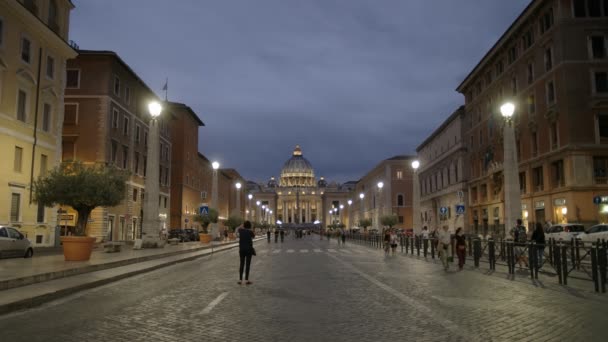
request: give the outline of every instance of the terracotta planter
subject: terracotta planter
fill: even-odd
[[[208,243],[212,241],[212,236],[211,234],[207,234],[201,233],[200,232],[199,237],[200,242],[204,243]]]
[[[71,236],[62,236],[61,241],[63,245],[63,249],[64,257],[66,261],[84,261],[89,260],[91,255],[95,238],[91,237]]]

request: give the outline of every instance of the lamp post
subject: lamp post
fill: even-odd
[[[239,182],[238,181],[235,185],[236,189],[236,211],[238,216],[242,217],[241,212],[241,211],[240,190],[242,186],[243,185]]]
[[[505,238],[510,229],[516,225],[516,221],[521,215],[521,200],[520,193],[517,156],[516,152],[514,128],[512,123],[512,119],[515,109],[514,103],[507,102],[500,107],[501,114],[505,120],[503,135],[504,138],[503,147],[504,152],[503,157],[504,191],[505,206],[504,217],[505,227],[504,232]]]
[[[416,233],[420,233],[421,228],[420,215],[419,210],[420,212],[420,195],[419,176],[417,171],[421,163],[417,160],[413,160],[411,164],[413,171],[413,189],[412,193],[413,197],[412,210],[413,219],[412,221],[414,229]]]
[[[350,227],[352,227],[352,203],[353,203],[351,199],[350,199],[347,201],[348,205],[348,225],[350,226],[346,228],[350,230]]]
[[[339,206],[340,212],[339,216],[339,220],[342,225],[343,221],[343,213],[344,205],[340,204]]]
[[[377,183],[378,192],[376,196],[376,200],[378,207],[375,211],[376,217],[376,225],[378,230],[380,231],[380,219],[382,212],[383,205],[382,200],[382,190],[384,185],[385,184],[381,181]]]
[[[159,203],[158,205],[159,193],[159,146],[160,142],[159,133],[158,118],[163,110],[160,102],[154,101],[149,103],[148,108],[151,118],[149,125],[149,130],[147,152],[147,159],[145,185],[144,207],[142,231],[142,248],[152,248],[161,247],[160,236]]]
[[[218,201],[218,170],[220,166],[219,162],[215,161],[212,164],[213,173],[212,180],[212,201],[211,206],[219,212]],[[213,238],[218,237],[218,230],[217,223],[211,223],[211,234]]]
[[[253,197],[253,195],[252,194],[248,194],[248,201],[247,219],[251,220],[251,215],[252,217],[251,210],[251,201]]]
[[[260,208],[261,203],[258,199],[258,201],[256,201],[256,215],[255,219],[258,223],[262,223],[261,217],[261,213]]]
[[[366,217],[364,216],[365,210],[364,201],[365,195],[364,193],[360,193],[359,195],[360,201],[360,210],[361,212],[359,221],[363,220]]]

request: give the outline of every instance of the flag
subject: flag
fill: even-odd
[[[162,89],[164,91],[168,90],[168,79],[167,79]]]

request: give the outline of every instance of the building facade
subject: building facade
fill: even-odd
[[[20,229],[35,246],[49,246],[55,244],[55,231],[58,216],[56,208],[47,208],[36,204],[31,183],[60,163],[66,62],[77,54],[68,43],[70,12],[74,7],[70,0],[48,0],[26,1],[8,0],[0,2],[0,141],[5,161],[0,167],[0,177],[4,180],[0,186],[0,225],[8,225]]]
[[[499,112],[500,104],[512,100],[516,105],[514,120],[522,206],[521,216],[529,228],[536,222],[579,222],[588,225],[607,220],[605,204],[594,205],[594,197],[608,194],[608,53],[607,49],[608,25],[608,3],[596,1],[559,0],[536,0],[531,2],[516,20],[457,88],[465,97],[465,131],[470,169],[469,197],[470,211],[469,224],[479,233],[504,231],[503,147],[501,130],[504,124]]]
[[[466,146],[463,140],[465,111],[464,107],[460,107],[445,120],[416,150],[418,155],[420,166],[417,172],[420,199],[419,212],[415,213],[419,218],[421,227],[415,227],[417,232],[426,225],[430,231],[447,225],[450,232],[455,232],[457,227],[467,228],[467,187]],[[466,211],[460,213],[463,207]]]
[[[102,163],[112,165],[130,171],[131,175],[128,181],[124,200],[120,205],[113,207],[101,207],[93,211],[88,227],[88,235],[101,239],[125,241],[130,241],[141,237],[144,201],[148,143],[148,128],[151,117],[148,111],[148,103],[160,100],[154,93],[116,53],[109,51],[93,51],[79,50],[78,57],[68,61],[65,97],[65,116],[63,122],[62,160],[78,160],[87,163]],[[159,209],[161,225],[168,228],[170,207],[170,172],[172,150],[170,136],[171,111],[165,108],[159,119],[160,136],[159,155],[159,180],[160,186]],[[61,222],[62,233],[66,234],[75,223],[77,213],[69,208],[64,208],[68,219]]]

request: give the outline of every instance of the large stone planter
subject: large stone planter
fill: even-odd
[[[95,238],[91,237],[71,236],[64,236],[60,238],[63,245],[64,260],[69,261],[84,261],[89,260],[91,255]]]
[[[200,242],[204,243],[208,243],[212,241],[212,236],[211,234],[207,234],[201,233],[200,232],[199,237]]]

